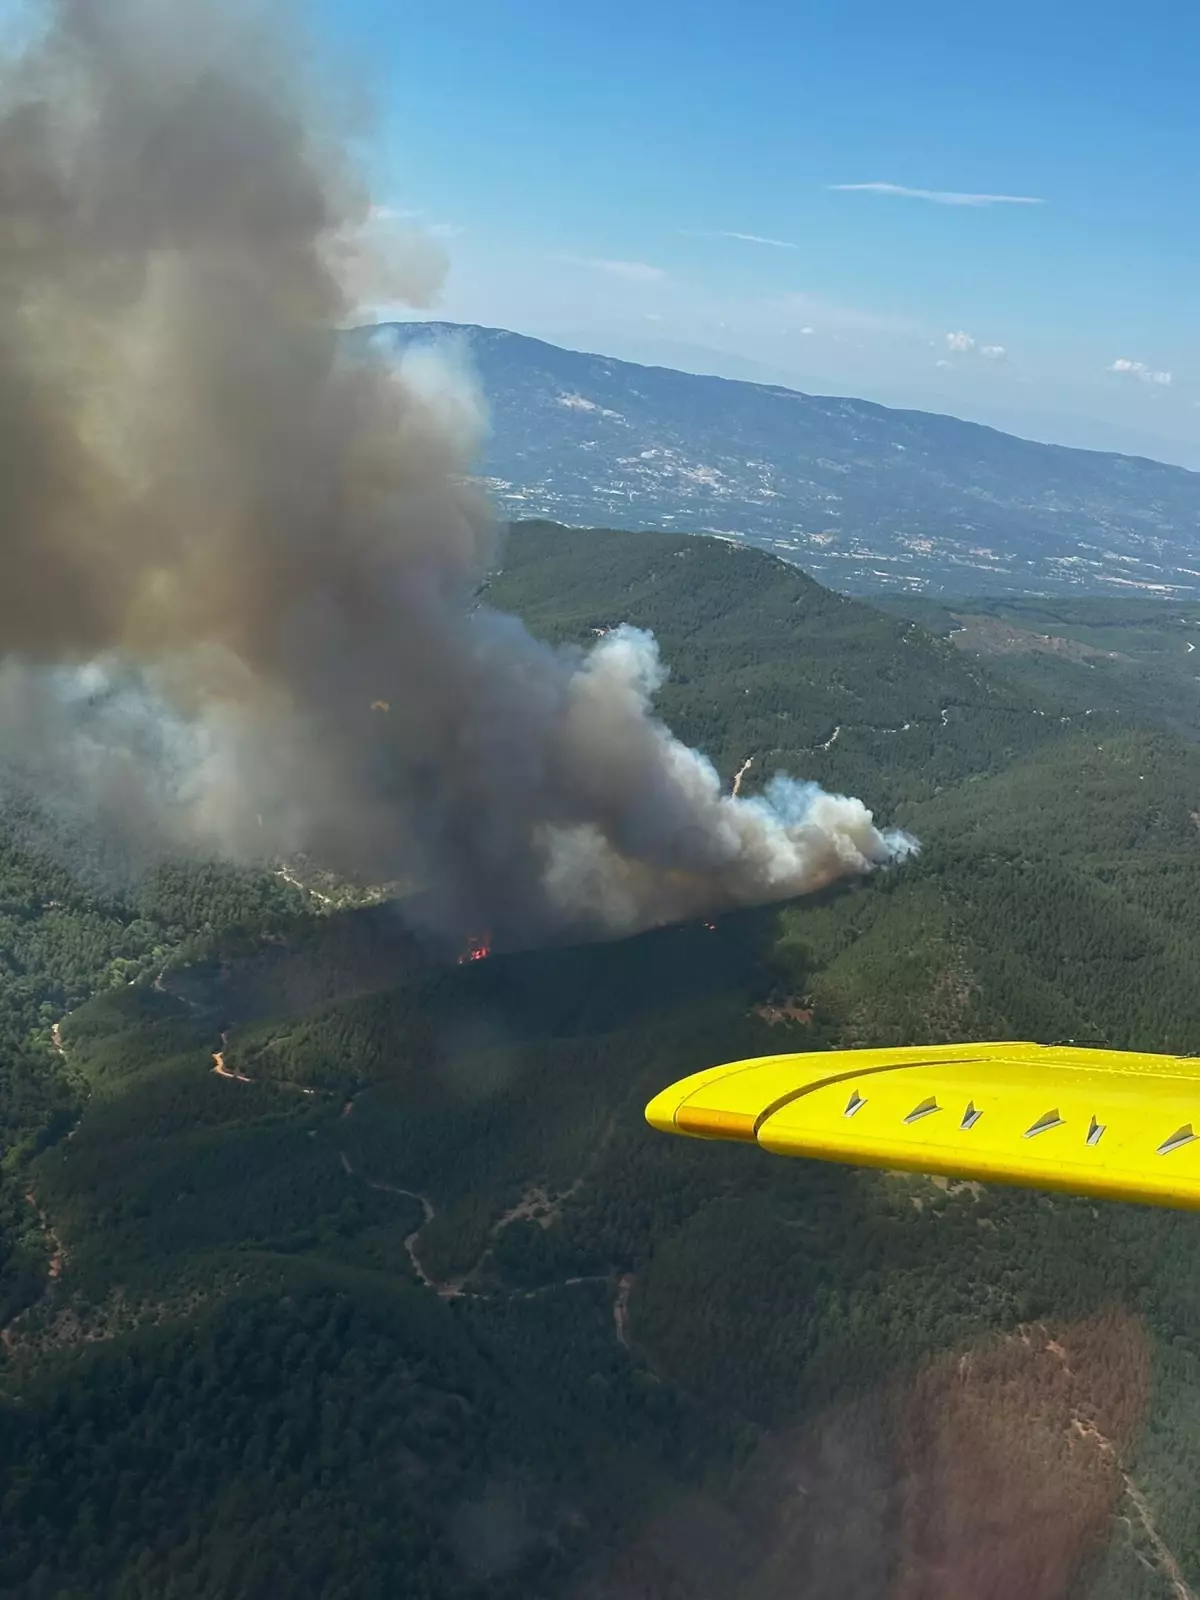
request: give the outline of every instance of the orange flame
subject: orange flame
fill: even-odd
[[[485,934],[479,937],[471,936],[468,941],[467,949],[458,959],[458,964],[462,964],[479,961],[485,959],[491,954],[490,937]]]

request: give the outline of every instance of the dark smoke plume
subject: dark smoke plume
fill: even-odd
[[[587,654],[543,647],[517,621],[471,604],[494,555],[495,522],[468,474],[480,432],[480,408],[468,384],[426,355],[397,367],[343,334],[363,301],[429,304],[442,270],[436,248],[376,214],[350,155],[354,142],[261,9],[213,0],[47,0],[0,84],[0,733],[6,755],[44,794],[123,822],[149,850],[204,848],[253,859],[304,850],[340,871],[416,883],[447,931],[489,927],[503,939],[631,930],[697,912],[786,897],[884,862],[908,842],[878,833],[862,803],[778,779],[762,800],[725,796],[713,768],[654,719],[649,706],[663,676],[651,637],[620,629]]]

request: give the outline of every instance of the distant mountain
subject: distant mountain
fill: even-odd
[[[858,391],[859,397],[892,410],[916,410],[954,416],[1030,440],[1090,451],[1137,456],[1200,471],[1200,444],[1168,433],[1149,432],[1091,414],[1057,410],[1042,411],[1025,404],[1005,403],[979,391],[972,392],[872,382]],[[622,333],[554,329],[535,332],[535,337],[573,351],[598,353],[643,366],[669,367],[687,373],[722,377],[786,388],[817,396],[844,395],[846,379],[838,380],[807,367],[773,365],[712,346],[667,338]]]
[[[1153,461],[1032,442],[953,417],[888,408],[857,399],[808,396],[792,389],[648,367],[573,351],[505,331],[443,323],[389,324],[375,334],[402,348],[450,336],[466,344],[488,399],[493,431],[481,467],[501,508],[514,517],[549,516],[572,523],[714,532],[773,550],[842,590],[942,593],[1141,593],[1200,596],[1200,474]]]

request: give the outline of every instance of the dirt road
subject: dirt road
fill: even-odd
[[[254,1080],[228,1067],[225,1061],[225,1057],[228,1035],[222,1032],[221,1039],[222,1048],[218,1051],[213,1053],[213,1072],[217,1075],[228,1080],[250,1084]]]

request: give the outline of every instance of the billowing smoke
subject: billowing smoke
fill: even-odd
[[[446,930],[490,928],[501,938],[631,930],[693,913],[787,897],[884,863],[908,844],[878,831],[863,804],[778,778],[759,800],[725,795],[712,766],[672,737],[650,711],[663,674],[650,636],[618,629],[588,653],[544,647],[519,622],[473,603],[495,553],[495,522],[469,474],[482,423],[471,387],[423,355],[398,365],[345,333],[363,300],[429,304],[442,269],[435,247],[384,222],[349,159],[356,142],[306,77],[299,58],[250,0],[48,0],[0,84],[0,734],[8,757],[48,798],[124,824],[146,850],[217,849],[243,859],[306,851],[338,870],[409,883]]]

